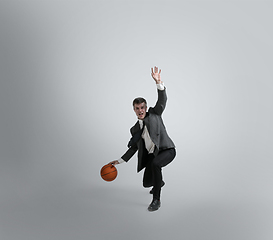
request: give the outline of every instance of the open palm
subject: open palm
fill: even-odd
[[[156,82],[157,84],[162,83],[161,78],[161,74],[160,76],[161,72],[161,68],[158,73],[158,67],[155,66],[153,70],[153,68],[151,68],[152,74],[151,72],[152,77]]]

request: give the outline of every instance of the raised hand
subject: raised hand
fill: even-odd
[[[152,78],[155,80],[156,84],[158,84],[162,83],[160,74],[161,72],[161,68],[158,73],[158,67],[155,66],[153,70],[153,68],[151,68],[152,73],[151,74]]]

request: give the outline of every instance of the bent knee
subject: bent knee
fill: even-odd
[[[159,162],[153,161],[152,164],[152,168],[161,168],[161,164]]]

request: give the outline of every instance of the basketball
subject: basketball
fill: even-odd
[[[117,170],[115,166],[111,164],[106,164],[108,165],[104,165],[101,169],[101,172],[100,173],[103,180],[108,181],[113,181],[117,176]]]

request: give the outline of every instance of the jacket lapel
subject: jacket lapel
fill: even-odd
[[[140,126],[139,121],[137,121],[133,128],[133,134],[140,130]]]

